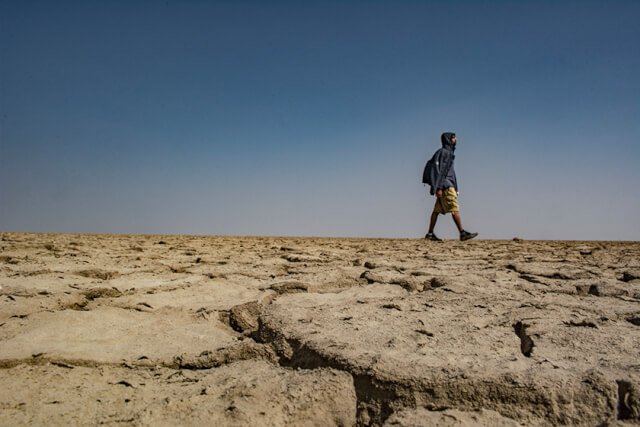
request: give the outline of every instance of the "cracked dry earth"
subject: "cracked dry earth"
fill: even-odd
[[[397,426],[638,425],[640,421],[640,242],[430,241],[416,240],[278,238],[0,233],[0,425],[118,424],[123,425],[373,425]]]

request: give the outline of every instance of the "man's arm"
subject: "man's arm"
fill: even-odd
[[[431,180],[434,184],[435,193],[438,198],[442,197],[443,193],[441,185],[447,174],[451,165],[451,155],[445,150],[441,150],[436,158],[434,170],[436,173],[435,179]]]

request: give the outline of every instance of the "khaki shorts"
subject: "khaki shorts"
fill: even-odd
[[[436,200],[434,208],[434,212],[441,214],[445,214],[455,212],[459,212],[459,208],[458,201],[457,192],[453,186],[443,190],[443,196],[440,198],[436,198]]]

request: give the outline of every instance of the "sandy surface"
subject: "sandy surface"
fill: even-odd
[[[30,234],[0,233],[0,426],[82,424],[135,425],[373,425],[402,426],[629,425],[640,424],[640,242],[442,241],[367,239],[251,238],[176,236]]]

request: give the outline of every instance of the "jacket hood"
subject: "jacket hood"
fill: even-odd
[[[449,149],[453,151],[455,150],[455,146],[451,141],[452,137],[456,134],[451,132],[450,132],[446,132],[441,135],[441,142],[443,147]]]

